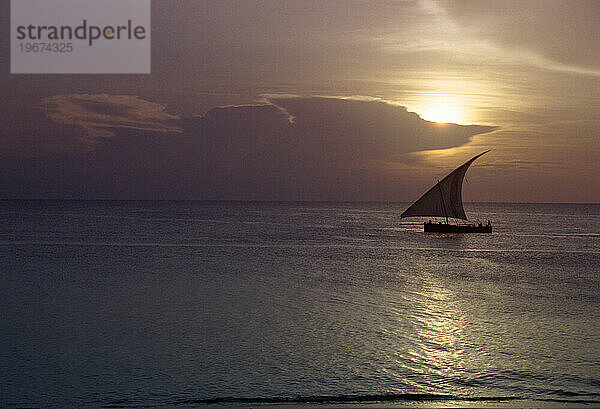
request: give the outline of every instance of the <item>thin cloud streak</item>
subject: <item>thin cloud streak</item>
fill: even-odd
[[[164,106],[141,99],[137,96],[125,95],[115,95],[101,94],[97,95],[83,94],[74,94],[70,95],[60,95],[44,98],[41,104],[49,118],[58,123],[82,127],[85,131],[87,137],[93,138],[98,137],[110,137],[115,135],[114,128],[126,128],[159,132],[181,132],[180,117],[166,113]]]

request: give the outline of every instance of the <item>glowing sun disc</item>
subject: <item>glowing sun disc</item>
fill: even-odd
[[[457,101],[452,99],[434,99],[436,100],[427,101],[422,104],[422,108],[418,111],[419,115],[424,119],[435,122],[444,123],[460,123],[464,122],[464,111],[461,104]]]

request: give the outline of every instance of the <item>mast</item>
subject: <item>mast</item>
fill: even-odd
[[[400,217],[445,217],[448,224],[448,218],[460,219],[467,220],[462,201],[462,186],[464,177],[467,170],[473,161],[489,151],[485,151],[472,158],[440,180],[402,213]]]
[[[448,219],[447,212],[443,196],[443,192],[440,185],[440,181],[438,179],[438,184],[437,184],[440,191],[440,194],[443,208],[444,212],[445,220],[446,220],[446,224],[448,224]]]

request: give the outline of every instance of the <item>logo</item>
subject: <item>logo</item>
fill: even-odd
[[[31,74],[56,73],[120,74],[129,73],[150,74],[150,0],[11,0],[11,74],[26,73]]]

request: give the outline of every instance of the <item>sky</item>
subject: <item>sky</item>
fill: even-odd
[[[100,199],[302,200],[414,201],[436,181],[478,153],[491,150],[469,169],[463,194],[466,201],[600,203],[600,1],[544,1],[278,0],[153,0],[152,5],[152,74],[144,75],[10,75],[10,2],[0,3],[0,85],[2,92],[0,132],[0,198]]]

